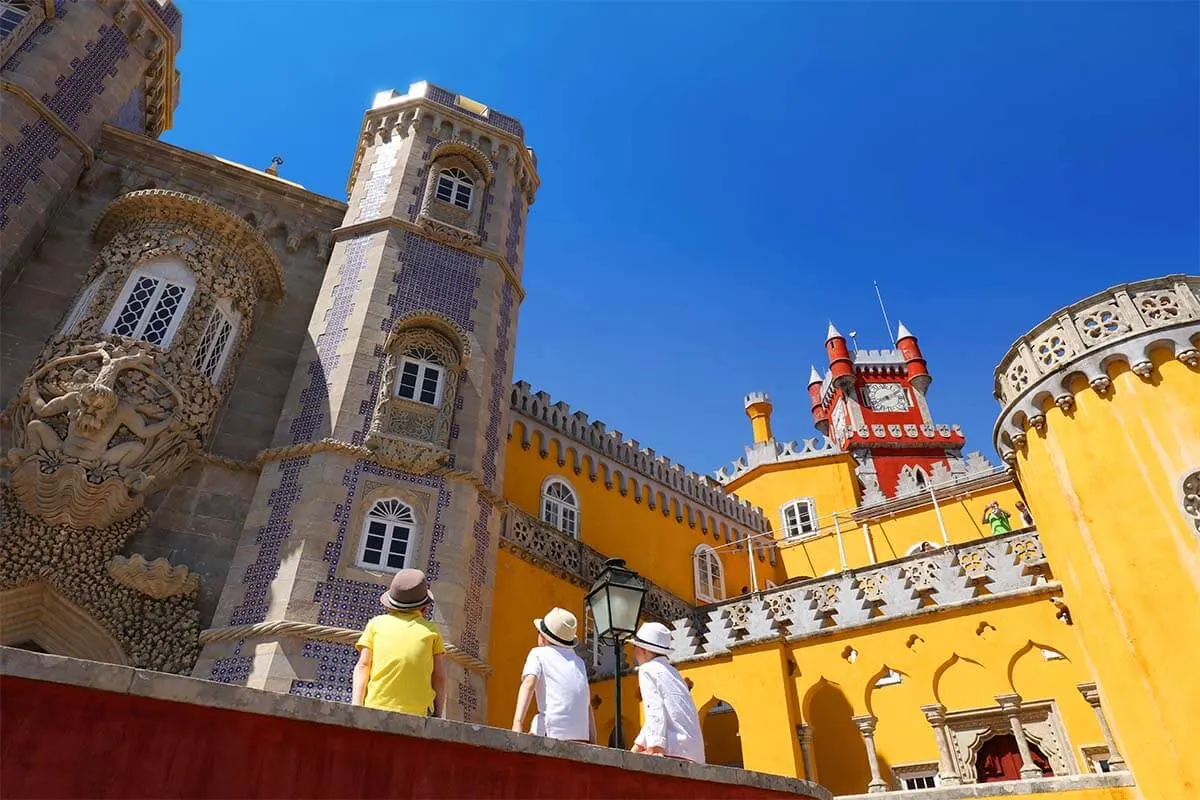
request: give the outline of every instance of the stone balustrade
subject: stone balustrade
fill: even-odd
[[[1024,592],[1049,579],[1049,569],[1037,532],[1030,528],[816,579],[788,585],[699,609],[694,617],[677,618],[674,624],[672,661],[679,662],[725,654],[741,646],[776,639],[794,640],[838,629],[855,627],[993,597]]]
[[[1002,457],[1011,462],[1015,450],[1023,447],[1029,427],[1041,430],[1046,426],[1045,408],[1051,400],[1066,412],[1075,404],[1069,383],[1077,374],[1085,377],[1093,390],[1106,395],[1112,383],[1106,371],[1114,361],[1126,362],[1132,371],[1146,381],[1153,377],[1149,351],[1157,347],[1170,347],[1178,359],[1193,367],[1200,362],[1200,277],[1175,275],[1116,286],[1064,308],[1017,340],[995,370],[995,397],[1005,406],[995,430],[995,443]]]
[[[513,507],[508,507],[500,541],[500,547],[582,588],[589,588],[601,572],[608,555],[603,554],[579,540],[548,525],[540,520]],[[648,616],[665,622],[694,614],[694,607],[677,596],[647,580],[648,588],[643,611]]]

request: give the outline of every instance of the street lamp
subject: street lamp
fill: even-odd
[[[647,588],[643,579],[625,566],[625,560],[618,558],[609,558],[605,563],[603,569],[586,597],[586,602],[591,611],[596,628],[596,635],[600,641],[611,641],[614,649],[614,673],[616,718],[614,735],[619,747],[624,747],[621,706],[621,661],[623,641],[633,636],[636,632]]]

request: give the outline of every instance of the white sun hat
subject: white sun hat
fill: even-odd
[[[574,614],[564,609],[556,607],[550,610],[545,616],[534,620],[534,626],[536,630],[553,644],[566,647],[575,647],[577,640],[577,620]]]
[[[671,632],[665,625],[655,622],[647,622],[640,627],[631,641],[633,645],[659,655],[669,655],[672,649],[671,640]]]

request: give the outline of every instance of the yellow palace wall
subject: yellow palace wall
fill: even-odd
[[[925,540],[942,547],[942,537],[936,512],[930,500],[916,507],[869,519],[865,535],[862,522],[856,522],[850,514],[857,508],[856,481],[853,459],[848,453],[803,461],[763,466],[725,487],[762,509],[777,537],[785,579],[820,576],[843,570],[835,532],[840,528],[847,566],[851,569],[872,564],[871,546],[875,563],[906,556],[912,548]],[[1011,481],[939,501],[939,509],[951,544],[989,536],[990,530],[980,522],[984,507],[995,500],[1019,522],[1014,503],[1021,498]],[[819,523],[818,534],[793,543],[782,539],[782,506],[802,496],[814,499]],[[832,516],[838,513],[836,526]]]
[[[726,596],[731,597],[750,584],[749,556],[745,544],[726,544],[722,530],[742,532],[743,527],[704,508],[705,514],[714,518],[717,524],[705,533],[698,522],[692,527],[685,518],[679,522],[668,506],[664,515],[664,507],[656,501],[653,510],[645,497],[639,503],[631,490],[623,497],[616,485],[607,489],[602,479],[591,481],[586,471],[574,475],[572,448],[567,449],[564,466],[558,465],[553,448],[543,457],[540,432],[532,431],[532,447],[525,449],[521,447],[523,420],[517,419],[507,449],[504,487],[506,500],[532,516],[539,518],[542,486],[548,477],[556,476],[568,481],[579,498],[579,534],[582,541],[605,555],[625,558],[628,566],[686,602],[697,603],[694,588],[693,551],[702,543],[716,548],[724,569]],[[766,579],[782,579],[782,570],[772,566],[768,557],[756,556],[755,569],[761,587]]]
[[[1044,432],[1028,429],[1028,447],[1018,453],[1017,468],[1038,524],[1046,554],[1067,587],[1066,594],[1096,672],[1114,733],[1146,799],[1192,798],[1200,795],[1200,764],[1194,756],[1200,746],[1200,697],[1195,684],[1200,652],[1200,536],[1181,510],[1180,476],[1200,466],[1200,375],[1162,348],[1150,353],[1154,369],[1149,381],[1136,376],[1125,363],[1110,364],[1107,373],[1113,384],[1104,396],[1091,389],[1083,376],[1077,376],[1070,385],[1076,408],[1067,413],[1048,400]],[[1164,590],[1172,603],[1164,606]]]
[[[948,712],[997,708],[996,696],[1016,692],[1026,702],[1054,700],[1069,741],[1070,757],[1081,772],[1089,770],[1079,748],[1104,744],[1093,710],[1074,687],[1093,678],[1081,656],[1074,629],[1055,618],[1055,607],[1042,595],[917,615],[785,644],[771,643],[734,650],[732,655],[680,664],[681,673],[694,683],[693,695],[700,706],[717,696],[735,707],[746,769],[805,777],[795,725],[804,721],[812,727],[814,778],[837,794],[866,792],[870,777],[863,737],[850,718],[871,713],[878,719],[875,735],[884,780],[897,789],[890,766],[938,762],[938,751],[932,729],[919,707],[941,702]],[[902,674],[901,684],[876,687],[875,682],[890,668]],[[1042,649],[1058,652],[1065,658],[1045,661]]]

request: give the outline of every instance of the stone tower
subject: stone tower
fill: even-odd
[[[169,126],[179,96],[175,57],[181,42],[181,14],[169,0],[29,0],[6,4],[0,34],[0,136],[5,164],[0,189],[0,234],[6,243],[0,252],[0,287],[7,286],[45,233],[49,224],[81,180],[89,180],[102,127],[107,122],[156,137]]]
[[[996,369],[996,395],[1005,407],[996,426],[996,449],[1018,472],[1050,563],[1065,580],[1064,595],[1107,709],[1118,749],[1134,772],[1142,797],[1166,800],[1196,797],[1200,789],[1200,771],[1195,758],[1200,707],[1195,668],[1200,655],[1200,493],[1200,277],[1176,275],[1118,286],[1066,307],[1017,340]]]
[[[511,383],[526,215],[538,185],[536,163],[517,120],[425,82],[402,94],[382,92],[366,114],[350,177],[347,215],[336,235],[328,268],[275,438],[276,449],[263,454],[263,470],[232,568],[194,674],[278,691],[348,700],[355,635],[380,610],[379,598],[396,567],[418,567],[428,572],[437,601],[435,617],[450,648],[447,713],[452,718],[482,721],[495,555],[501,519],[504,423]]]

